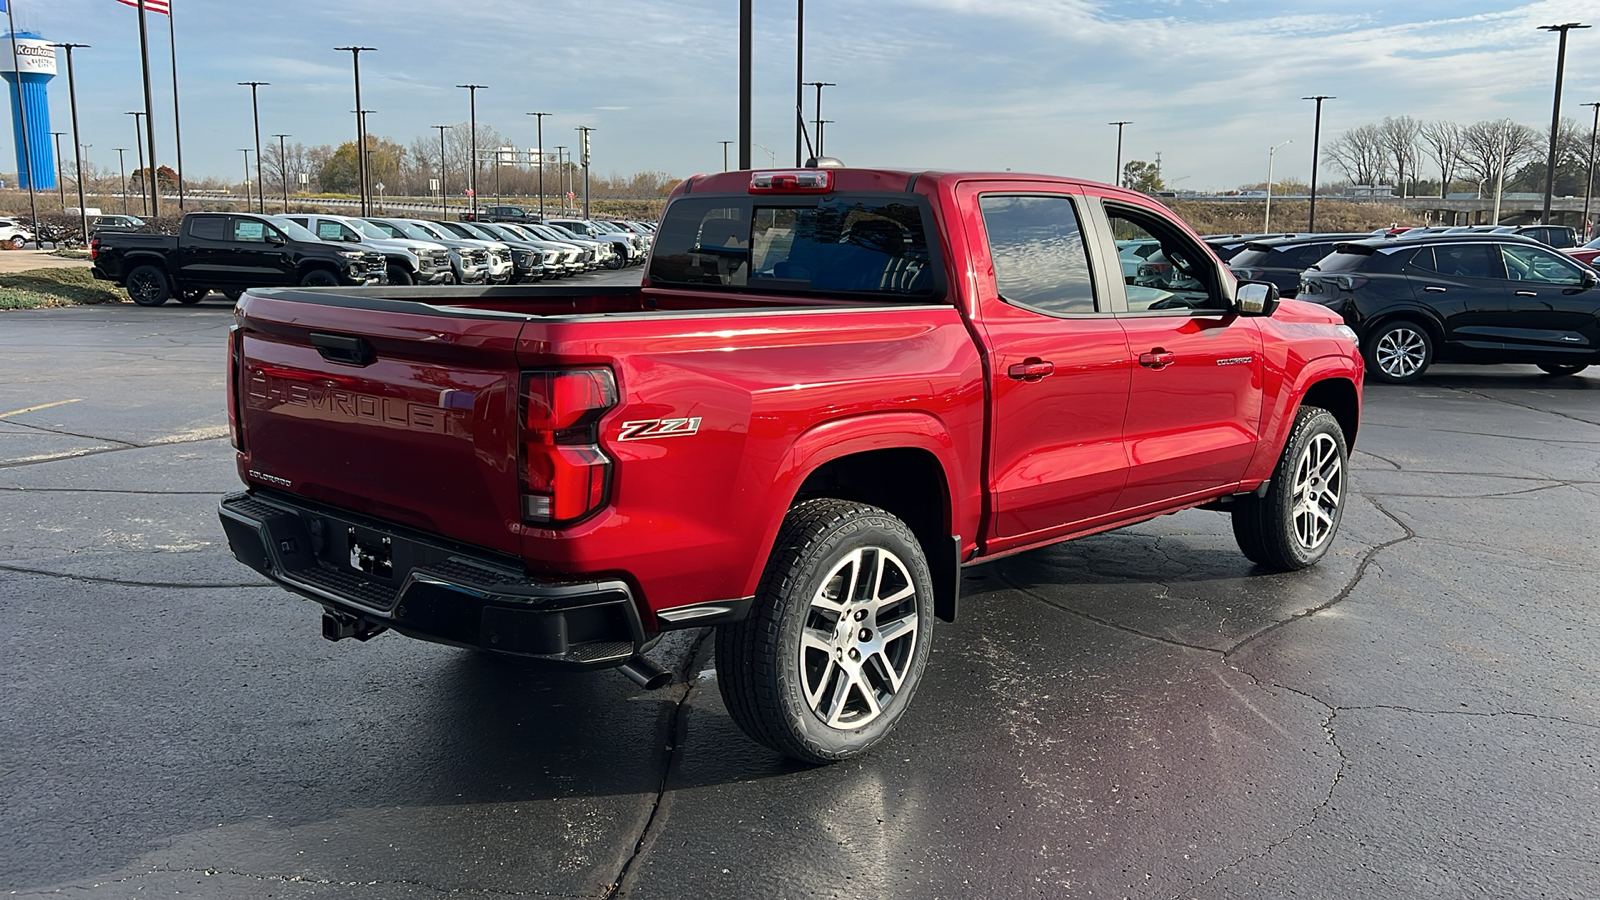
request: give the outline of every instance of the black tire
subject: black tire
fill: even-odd
[[[14,235],[9,241],[10,246],[16,250],[23,250],[26,246],[26,239],[21,235]]]
[[[717,628],[716,645],[718,684],[732,720],[751,738],[794,759],[815,764],[833,763],[865,752],[887,736],[913,699],[929,655],[933,622],[932,580],[922,549],[906,524],[886,511],[861,503],[825,498],[801,502],[788,511],[747,620]],[[856,591],[838,604],[831,602],[851,583]],[[857,571],[872,571],[878,577],[851,581]]]
[[[200,303],[209,293],[209,288],[191,288],[180,291],[175,297],[181,304],[188,305],[192,305]]]
[[[237,303],[239,299],[243,296],[244,289],[240,288],[231,288],[221,291],[231,302]]]
[[[1343,432],[1334,416],[1326,410],[1310,406],[1301,408],[1264,497],[1248,496],[1235,501],[1232,508],[1232,526],[1238,545],[1247,558],[1264,567],[1284,571],[1298,570],[1317,563],[1326,553],[1336,535],[1348,497],[1348,449]]]
[[[1552,364],[1542,363],[1537,365],[1539,369],[1552,376],[1566,376],[1578,374],[1588,368],[1588,364]]]
[[[333,272],[326,269],[311,269],[301,278],[300,285],[310,287],[338,286],[338,278]]]
[[[605,267],[609,270],[617,270],[622,268],[628,263],[622,251],[618,250],[614,247],[614,252],[611,258],[605,263]]]
[[[389,285],[407,286],[415,284],[415,280],[409,271],[403,267],[398,265],[390,265],[387,270],[388,281]]]
[[[443,285],[454,285],[458,283],[458,280],[453,270],[447,274],[439,283]]]
[[[171,288],[165,272],[159,267],[152,265],[142,265],[135,268],[128,274],[125,284],[126,289],[132,301],[141,306],[156,307],[165,303],[171,295]]]
[[[1363,347],[1369,374],[1379,381],[1394,384],[1408,383],[1419,379],[1432,362],[1434,352],[1433,341],[1427,329],[1417,322],[1402,319],[1388,322],[1369,333]]]

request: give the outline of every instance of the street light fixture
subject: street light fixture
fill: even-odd
[[[244,155],[244,185],[246,189],[245,206],[247,212],[249,208],[251,198],[250,159],[251,148],[239,148]]]
[[[1320,124],[1322,105],[1325,100],[1337,98],[1330,95],[1315,95],[1301,99],[1315,101],[1316,106],[1310,191],[1310,199],[1307,232],[1315,232],[1315,218],[1317,187],[1318,157],[1320,153]]]
[[[1560,37],[1555,82],[1547,164],[1546,181],[1540,224],[1549,224],[1554,181],[1554,173],[1556,157],[1556,144],[1558,135],[1561,94],[1564,71],[1564,62],[1568,31],[1575,29],[1585,29],[1591,26],[1573,22],[1563,24],[1538,26],[1539,30],[1545,30],[1559,33]]]
[[[119,170],[121,181],[121,189],[122,211],[124,215],[128,215],[127,194],[127,181],[125,171],[125,153],[128,148],[119,148],[113,148],[119,153]]]
[[[574,129],[580,133],[580,161],[583,167],[583,181],[584,195],[583,218],[587,220],[590,216],[590,190],[589,186],[590,168],[590,142],[589,133],[597,129],[587,126],[578,126]],[[748,157],[748,140],[742,152],[744,156]]]
[[[1125,125],[1131,124],[1131,120],[1121,120],[1107,123],[1117,127],[1116,172],[1114,182],[1118,187],[1123,187],[1124,178],[1122,170],[1123,131]]]
[[[355,101],[357,124],[358,171],[360,182],[360,207],[362,216],[370,215],[367,187],[368,183],[365,152],[366,146],[365,124],[361,99],[359,71],[359,54],[364,51],[374,52],[376,48],[361,46],[334,47],[335,50],[352,52],[354,77]]]
[[[266,82],[249,81],[236,83],[241,86],[247,86],[251,87],[253,117],[255,137],[255,146],[259,208],[258,212],[264,214],[264,193],[261,189],[264,185],[261,175],[262,157],[260,150],[260,133],[257,94],[258,87],[271,84]]]
[[[723,170],[724,172],[728,171],[728,146],[735,142],[728,140],[723,140],[718,142],[722,145],[723,159]]]
[[[1274,145],[1269,148],[1269,163],[1266,187],[1266,208],[1263,227],[1263,233],[1270,233],[1270,215],[1273,184],[1273,163],[1276,150],[1292,142],[1292,138]]]
[[[475,101],[476,89],[486,89],[487,85],[473,84],[460,84],[455,87],[469,90],[469,127],[470,131],[469,140],[470,149],[469,156],[469,201],[473,219],[477,219],[478,200],[476,186],[476,179],[478,167],[476,136]]]
[[[821,106],[822,88],[829,86],[838,86],[834,83],[818,81],[804,83],[816,87],[816,140],[815,155],[819,158],[824,155],[824,151],[822,135],[822,122]]]
[[[83,171],[82,149],[80,138],[76,103],[74,74],[72,64],[72,51],[77,48],[86,48],[91,45],[72,43],[58,43],[51,46],[66,50],[66,66],[69,85],[69,95],[75,152],[75,177],[79,202],[80,223],[84,240],[87,246],[89,236],[82,175]]]
[[[542,119],[553,114],[545,112],[528,112],[527,115],[536,117],[538,163],[539,167],[538,176],[538,185],[540,205],[540,217],[542,222],[545,214],[545,194],[544,179],[545,161],[543,156],[542,133]]]
[[[64,183],[62,179],[62,160],[60,142],[60,137],[67,134],[69,132],[50,132],[54,140],[56,159],[56,171],[58,187],[58,193],[62,210],[65,211],[65,204]]]
[[[280,140],[280,179],[283,191],[283,205],[284,215],[288,214],[289,210],[287,173],[286,166],[286,149],[285,140],[290,134],[273,134]],[[260,158],[258,154],[258,180],[259,178],[259,166]]]

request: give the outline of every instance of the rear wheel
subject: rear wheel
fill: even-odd
[[[223,291],[223,294],[232,302],[236,303],[242,296],[245,290],[241,288],[230,288]]]
[[[305,274],[300,281],[300,285],[311,287],[335,286],[339,283],[334,273],[325,269],[313,269]]]
[[[932,625],[932,579],[921,547],[905,523],[880,508],[831,498],[798,503],[787,515],[747,620],[718,628],[716,654],[719,687],[731,717],[747,735],[781,753],[812,764],[833,762],[863,753],[888,735],[913,698],[930,652]]]
[[[389,284],[394,285],[406,286],[414,284],[415,281],[410,272],[402,266],[394,265],[390,265],[387,270]]]
[[[165,271],[153,265],[144,265],[136,268],[126,277],[126,289],[131,299],[138,305],[152,307],[163,305],[171,295],[171,290]]]
[[[1588,368],[1588,364],[1548,364],[1540,363],[1537,367],[1549,375],[1556,376],[1565,376],[1577,374]]]
[[[1294,570],[1308,567],[1322,558],[1331,544],[1341,521],[1347,490],[1348,449],[1340,425],[1331,413],[1318,407],[1303,407],[1297,414],[1295,424],[1263,497],[1247,496],[1234,501],[1232,523],[1237,543],[1246,557],[1260,565],[1279,570]]]
[[[177,294],[177,298],[180,303],[186,305],[192,305],[201,302],[209,293],[209,288],[189,288],[181,291]]]
[[[26,239],[20,234],[9,239],[9,243],[12,248],[16,250],[24,249],[26,245]]]
[[[1433,355],[1432,341],[1426,329],[1417,323],[1407,320],[1398,320],[1383,325],[1369,335],[1365,349],[1369,368],[1378,380],[1390,383],[1408,383],[1420,377],[1431,363]]]

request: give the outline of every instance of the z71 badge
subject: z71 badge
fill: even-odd
[[[701,422],[701,416],[690,418],[672,418],[632,421],[622,423],[618,441],[626,441],[692,435],[697,433]]]

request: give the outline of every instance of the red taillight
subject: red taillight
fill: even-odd
[[[545,526],[569,525],[599,509],[606,503],[612,464],[599,445],[598,424],[602,415],[618,403],[616,383],[610,369],[571,369],[525,372],[522,381],[523,423],[523,520]]]
[[[831,191],[831,171],[824,169],[800,169],[798,170],[764,171],[752,173],[749,192],[754,193],[826,193]]]
[[[227,410],[230,441],[233,447],[240,452],[244,450],[242,431],[239,412],[239,407],[242,400],[242,393],[240,381],[242,373],[242,333],[236,324],[229,329],[230,357],[227,396]]]
[[[98,237],[91,240],[89,250],[91,260],[98,260],[98,252],[102,241]]]

